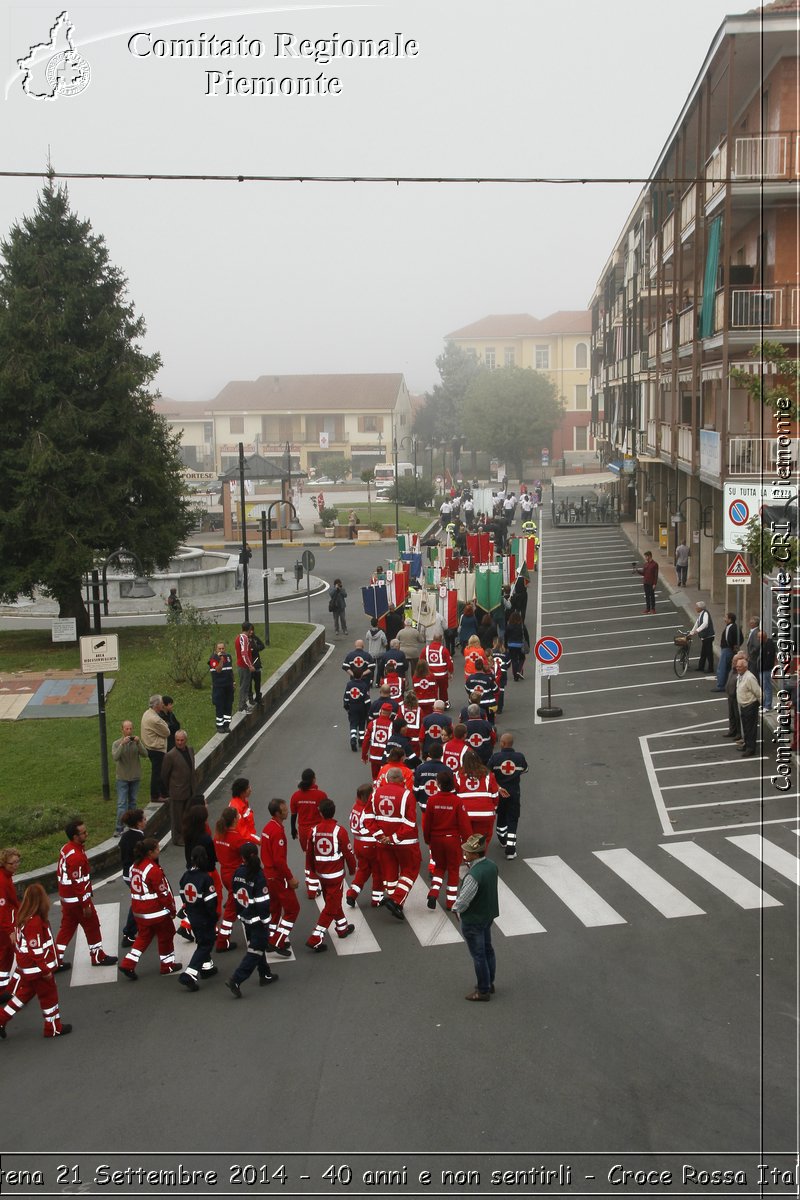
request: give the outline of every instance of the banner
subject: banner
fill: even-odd
[[[382,619],[388,612],[390,607],[387,594],[387,588],[385,583],[371,584],[362,588],[362,596],[365,616]]]
[[[458,597],[456,587],[442,585],[438,591],[438,610],[444,629],[457,627],[458,619]]]
[[[460,604],[473,603],[475,599],[475,571],[468,572],[458,572],[454,580],[456,593]]]
[[[475,599],[477,604],[486,611],[490,612],[500,606],[503,582],[503,573],[500,567],[496,565],[481,565],[476,568],[475,575]]]
[[[494,548],[488,533],[480,532],[482,533],[467,533],[467,549],[475,564],[492,562],[494,558]]]
[[[409,599],[411,614],[412,618],[418,626],[425,628],[435,623],[438,614],[437,597],[435,591],[417,590],[411,592]]]

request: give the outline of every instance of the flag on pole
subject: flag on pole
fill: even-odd
[[[493,561],[493,548],[489,534],[484,532],[467,534],[467,549],[472,558],[474,563],[488,563]]]
[[[472,603],[475,598],[475,571],[460,571],[455,576],[455,586],[459,601],[463,604]]]
[[[503,582],[502,573],[499,565],[479,565],[475,572],[475,599],[477,604],[486,611],[490,612],[500,606]]]
[[[433,624],[437,617],[437,592],[420,589],[411,592],[409,599],[412,618],[418,626],[427,627]]]
[[[387,588],[385,583],[373,584],[362,587],[362,596],[365,616],[381,619],[386,615],[390,607],[387,594]]]
[[[516,537],[512,539],[512,549],[518,562],[525,565],[530,569],[534,569],[536,562],[536,539],[532,536],[526,537]]]
[[[422,555],[418,552],[408,552],[402,554],[402,561],[408,563],[409,567],[410,579],[418,579],[422,573]]]
[[[438,588],[438,611],[444,628],[454,628],[458,622],[458,597],[456,587],[443,585]]]
[[[516,576],[516,558],[514,554],[506,554],[502,560],[502,565],[503,585],[511,586],[515,582]]]

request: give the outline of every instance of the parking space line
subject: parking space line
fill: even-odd
[[[706,730],[710,730],[713,726],[717,725],[724,724],[725,720],[717,720],[701,723],[697,723],[671,730],[661,731],[648,735],[651,739],[658,738],[663,738],[677,736],[686,736]],[[666,751],[654,750],[652,754],[669,753],[675,752],[671,750]]]
[[[631,643],[620,646],[602,647],[591,649],[580,649],[581,656],[593,653],[605,653],[632,650],[635,649],[651,649],[660,646],[670,645],[672,643],[662,642],[650,642],[646,643]],[[592,635],[577,635],[580,637],[586,637]],[[663,660],[671,663],[673,659]],[[564,656],[566,658],[567,652],[566,650]]]
[[[666,660],[649,660],[645,662],[625,663],[619,663],[608,666],[592,667],[586,667],[573,671],[561,671],[560,675],[582,675],[588,673],[594,673],[599,671],[618,670],[625,670],[653,666],[672,662],[671,658]]]
[[[606,719],[618,716],[624,716],[652,711],[658,712],[675,707],[686,708],[687,701],[643,707],[639,706],[632,709],[579,715],[574,717],[559,717],[559,724],[575,721],[581,721],[595,719]],[[693,700],[692,705],[696,707],[702,704],[715,703],[714,701]]]
[[[791,821],[797,821],[797,816],[771,819],[762,819],[746,822],[737,823],[736,828],[740,828],[761,827],[774,824],[785,824]],[[685,836],[688,831],[693,835],[708,832],[718,832],[725,827],[717,825],[714,826],[693,828],[689,831],[683,830],[676,830],[672,833]]]
[[[667,807],[663,799],[656,774],[656,769],[647,745],[648,739],[647,734],[639,737],[640,750],[658,817],[661,822],[663,833],[668,835],[674,832],[671,820],[668,814]]]
[[[721,762],[702,762],[704,763],[691,762],[684,764],[660,767],[655,768],[660,772],[682,770],[687,770],[702,767],[711,767],[715,769],[726,766],[741,766],[741,762],[739,758],[732,759]],[[723,745],[719,749],[730,749],[730,747]],[[757,761],[764,760],[762,755]]]
[[[760,804],[766,799],[779,799],[782,797],[775,795],[766,795],[740,799],[735,799],[706,802],[701,802],[685,805],[676,805],[670,806],[669,812],[704,808],[707,807],[716,807],[730,806],[740,804]]]
[[[637,683],[632,683],[628,685],[619,685],[603,689],[607,692],[621,690],[630,690],[634,688],[670,686],[684,683],[685,681],[677,678],[671,679],[668,678],[663,680],[653,682]],[[568,693],[572,697],[583,695],[596,695],[595,689],[589,689],[584,691],[574,692]],[[719,703],[716,699],[708,703]]]
[[[796,856],[756,834],[731,836],[727,840],[758,859],[762,863],[783,876],[796,885],[800,885],[800,860]]]
[[[587,604],[585,598],[581,597],[580,599],[572,601],[563,601],[549,606],[550,611],[564,612],[564,605],[569,603],[580,604],[582,608],[574,611],[583,611],[584,607],[587,611],[591,611],[594,607],[592,603]],[[614,603],[614,609],[619,610],[633,608],[641,611],[641,599],[627,603]]]
[[[627,616],[606,618],[596,617],[591,620],[585,620],[574,622],[561,622],[561,627],[572,625],[585,625],[589,624],[596,625],[602,623],[606,623],[622,621],[630,622],[630,615]],[[670,624],[674,626],[674,619],[677,613],[668,613],[662,614],[660,613],[656,615],[660,617],[665,617],[669,619]],[[651,623],[648,628],[659,628]]]
[[[661,848],[731,899],[743,909],[752,909],[782,906],[780,902],[715,857],[708,851],[693,842],[665,844]]]
[[[676,785],[665,785],[661,788],[662,792],[669,790],[682,790],[688,788],[701,789],[716,786],[725,786],[729,787],[739,783],[747,783],[761,779],[760,771],[758,774],[744,777],[739,777],[733,780],[695,780],[688,783]],[[720,767],[726,764],[719,764]]]
[[[664,916],[669,919],[696,915],[704,915],[704,910],[698,906],[644,862],[626,848],[594,851],[594,855],[604,863]]]
[[[600,634],[594,632],[574,635],[570,635],[570,642],[581,639],[592,638],[596,640],[603,637],[610,637],[617,636],[620,631],[613,630]],[[650,642],[638,645],[642,646],[670,646],[673,644],[671,639],[670,640]],[[652,626],[643,626],[643,630],[646,629],[658,632],[658,630],[653,628]],[[607,649],[617,649],[620,647],[609,647]],[[606,649],[605,646],[599,649]],[[585,653],[582,649],[581,653]]]

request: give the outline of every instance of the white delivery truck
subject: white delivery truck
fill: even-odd
[[[388,498],[394,485],[395,473],[394,463],[379,463],[374,469],[374,477],[376,489],[376,498],[381,499]],[[403,462],[397,462],[397,478],[413,477],[414,473],[413,463]]]

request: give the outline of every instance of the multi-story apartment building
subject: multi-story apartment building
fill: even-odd
[[[325,455],[341,455],[351,460],[353,475],[391,457],[395,436],[401,443],[411,430],[411,401],[402,373],[375,374],[262,376],[253,381],[232,381],[211,401],[177,402],[162,398],[155,407],[181,435],[181,453],[186,466],[195,470],[221,473],[238,464],[238,444],[242,441],[246,455],[257,454],[285,465],[288,453],[292,470],[307,472]]]
[[[600,276],[591,301],[591,420],[603,460],[620,474],[620,504],[651,533],[667,532],[670,549],[684,536],[693,555],[690,578],[724,602],[727,556],[713,553],[722,541],[724,483],[731,479],[772,479],[777,451],[775,414],[729,377],[732,366],[763,375],[768,387],[774,367],[750,354],[765,339],[781,342],[796,354],[800,308],[798,281],[798,181],[800,177],[800,127],[798,123],[798,0],[778,0],[765,8],[725,18],[669,136]],[[796,482],[797,448],[796,431],[791,450]],[[745,601],[758,608],[758,595]]]
[[[490,369],[514,366],[541,371],[551,379],[565,404],[564,420],[555,435],[551,455],[554,461],[565,459],[567,463],[587,457],[588,452],[594,454],[595,446],[590,427],[589,386],[589,350],[591,334],[591,313],[585,310],[556,312],[543,319],[524,314],[491,315],[446,335],[446,341],[453,342],[470,353]]]

